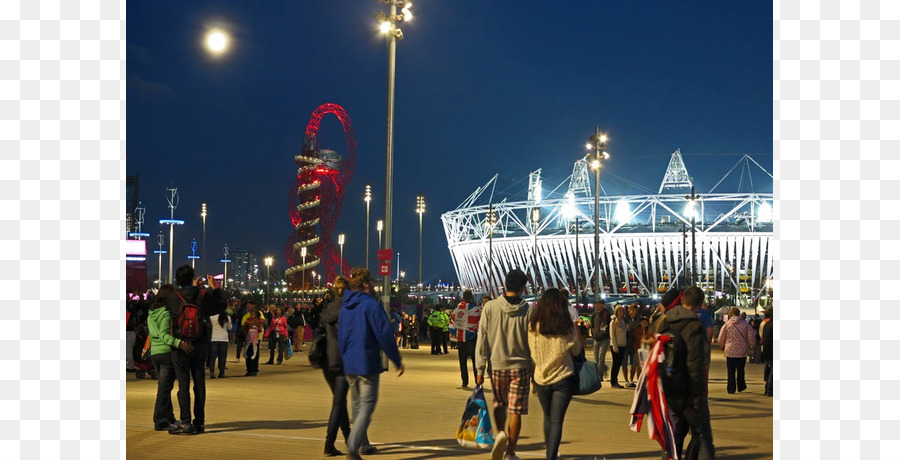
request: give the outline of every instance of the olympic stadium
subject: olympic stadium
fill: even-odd
[[[773,267],[773,193],[755,193],[754,186],[772,191],[773,175],[746,154],[708,191],[697,190],[679,149],[672,154],[657,191],[621,178],[628,188],[643,189],[643,194],[607,195],[603,184],[612,179],[604,169],[598,187],[591,188],[595,178],[586,157],[575,162],[570,175],[547,194],[538,168],[509,192],[497,192],[497,174],[470,194],[457,208],[441,215],[451,257],[460,283],[465,288],[497,295],[501,293],[504,274],[515,267],[528,272],[536,290],[554,287],[591,295],[595,292],[594,269],[599,270],[600,296],[654,296],[689,279],[711,295],[732,295],[744,301],[755,296],[770,296]],[[595,199],[598,188],[599,266],[594,264]]]

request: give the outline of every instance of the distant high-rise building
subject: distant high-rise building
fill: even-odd
[[[259,285],[259,269],[257,259],[254,252],[244,249],[238,249],[228,254],[232,262],[233,275],[228,277],[234,280],[233,286],[251,290],[258,289]]]
[[[139,176],[135,175],[133,176],[126,176],[126,204],[125,209],[126,231],[133,231],[134,212],[139,203]]]

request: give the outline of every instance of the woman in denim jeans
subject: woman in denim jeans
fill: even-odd
[[[573,356],[578,356],[582,352],[581,340],[568,312],[568,300],[558,289],[552,288],[547,290],[538,302],[528,324],[528,342],[534,367],[534,378],[537,395],[544,413],[544,432],[547,459],[556,459],[561,440],[564,417],[578,382],[574,366]]]

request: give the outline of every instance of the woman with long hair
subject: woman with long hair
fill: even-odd
[[[336,449],[334,445],[339,427],[346,441],[350,434],[350,427],[347,406],[348,382],[344,372],[341,354],[338,348],[337,324],[344,294],[349,287],[349,280],[345,277],[339,276],[334,279],[331,290],[323,301],[326,305],[319,316],[321,329],[323,327],[326,340],[326,361],[322,368],[324,376],[333,394],[332,406],[327,429],[324,454],[330,456],[344,455],[344,453]]]
[[[225,378],[225,362],[227,357],[229,340],[229,336],[228,332],[232,327],[230,315],[231,310],[226,310],[226,312],[211,316],[210,320],[212,327],[211,343],[208,366],[211,379],[216,379],[215,368],[216,361],[218,358],[218,378]]]
[[[546,456],[548,460],[557,458],[562,432],[563,421],[569,404],[578,383],[573,357],[581,354],[582,348],[580,337],[568,310],[568,299],[557,288],[549,288],[538,302],[528,322],[528,342],[534,367],[534,378],[537,395],[544,413],[544,435],[546,446]]]

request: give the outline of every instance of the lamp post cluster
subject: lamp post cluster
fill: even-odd
[[[587,158],[590,162],[590,166],[594,170],[595,180],[595,184],[594,191],[595,195],[594,218],[594,258],[593,297],[595,306],[599,300],[600,282],[600,277],[599,224],[599,177],[601,165],[601,160],[609,159],[609,154],[606,150],[607,136],[600,133],[599,127],[595,127],[594,135],[590,137],[586,147],[588,151]]]
[[[269,288],[270,282],[269,273],[270,275],[269,269],[273,262],[273,258],[271,256],[264,258],[264,263],[266,266],[267,275],[266,278],[266,289],[265,294],[264,305],[268,305]]]
[[[420,235],[419,242],[419,261],[418,284],[420,295],[421,298],[422,284],[422,253],[423,231],[422,223],[423,215],[425,211],[425,199],[423,194],[419,194],[417,197],[416,213],[419,215],[419,231]]]

